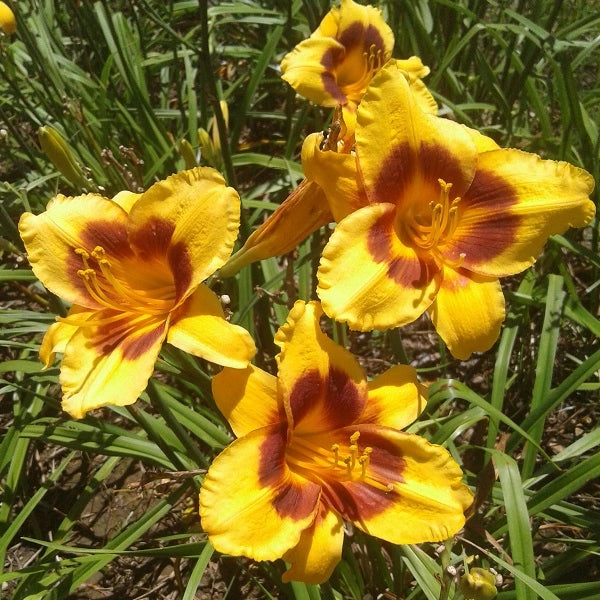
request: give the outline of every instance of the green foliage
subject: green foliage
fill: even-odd
[[[320,587],[281,583],[282,564],[258,564],[215,556],[197,522],[197,494],[205,468],[232,438],[209,393],[214,367],[166,346],[152,384],[133,408],[107,408],[78,422],[65,419],[59,408],[58,368],[43,371],[37,356],[42,333],[65,307],[39,284],[28,268],[15,223],[23,211],[40,212],[55,193],[138,191],[184,166],[199,146],[198,128],[219,132],[224,173],[243,198],[242,239],[271,213],[303,176],[298,153],[304,135],[326,128],[329,113],[298,98],[277,75],[280,58],[313,30],[329,7],[324,0],[206,2],[142,0],[131,2],[24,0],[14,4],[19,34],[0,38],[0,181],[1,341],[5,361],[0,368],[0,583],[10,598],[31,599],[91,598],[94,582],[105,582],[125,599],[163,585],[172,596],[192,600],[200,585],[218,585],[224,599],[251,592],[258,597],[317,599],[359,598],[384,592],[413,600],[461,597],[447,567],[484,566],[503,574],[498,600],[540,598],[598,598],[600,591],[593,565],[600,549],[592,479],[600,475],[600,430],[592,428],[599,411],[590,399],[600,390],[598,226],[553,239],[534,268],[506,283],[510,311],[496,348],[464,365],[444,355],[425,320],[405,331],[356,335],[334,325],[334,337],[361,355],[371,375],[404,358],[422,367],[423,380],[432,382],[427,412],[410,428],[445,446],[463,466],[469,484],[477,491],[475,514],[451,547],[394,547],[354,532],[330,581]],[[499,142],[584,166],[600,182],[600,77],[597,3],[579,1],[389,0],[381,7],[396,36],[395,57],[421,56],[432,72],[427,82],[446,115],[486,133]],[[269,259],[245,269],[233,280],[211,282],[217,292],[231,297],[232,320],[250,330],[259,348],[257,365],[273,370],[273,336],[294,300],[314,297],[316,268],[326,231],[320,231],[284,259]],[[60,173],[37,144],[37,131],[49,125],[62,136],[85,179],[78,188]],[[169,579],[139,579],[141,573],[168,567]],[[219,102],[229,104],[228,127]]]

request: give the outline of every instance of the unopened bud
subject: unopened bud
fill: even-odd
[[[85,178],[80,167],[73,157],[70,149],[60,134],[53,128],[49,126],[41,126],[38,131],[38,137],[42,150],[60,172],[73,184],[80,185],[85,183]]]
[[[214,117],[212,124],[212,139],[214,148],[216,152],[220,154],[221,148],[221,143],[219,131],[216,117]],[[226,127],[228,127],[229,115],[228,106],[225,100],[221,100],[219,103],[224,122]]]
[[[179,149],[180,153],[184,160],[187,169],[191,169],[198,166],[193,148],[191,144],[186,139],[182,139],[179,145]]]
[[[474,567],[466,574],[461,577],[459,584],[460,589],[466,600],[492,600],[497,594],[497,590],[495,586],[496,578],[490,571],[482,568]]]
[[[10,7],[4,2],[0,1],[0,27],[5,33],[9,35],[13,34],[16,30],[16,19],[14,14]]]
[[[220,168],[222,161],[220,150],[217,150],[207,130],[200,128],[198,130],[198,142],[202,159],[211,166],[216,168]]]

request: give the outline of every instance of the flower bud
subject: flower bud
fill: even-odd
[[[269,218],[256,229],[246,241],[243,247],[230,257],[229,261],[219,271],[219,277],[231,277],[242,268],[255,261],[284,254],[293,250],[314,231],[333,220],[323,189],[318,185],[305,179],[300,184],[272,214]]]
[[[221,143],[217,121],[216,117],[214,117],[212,123],[212,139],[214,148],[217,153],[221,154]],[[221,110],[225,124],[228,128],[229,116],[228,106],[225,100],[222,100],[219,102]]]
[[[222,158],[219,150],[216,149],[209,133],[204,128],[198,128],[198,142],[202,158],[204,162],[216,168],[220,168],[222,162]]]
[[[191,169],[198,166],[193,148],[191,144],[186,139],[182,139],[179,145],[179,149],[180,153],[184,160],[187,169]]]
[[[16,30],[16,19],[14,14],[10,7],[4,2],[0,1],[0,27],[7,35],[13,34]]]
[[[492,600],[497,594],[497,590],[495,586],[496,578],[490,571],[482,568],[475,567],[461,577],[459,584],[460,589],[466,600]]]
[[[67,180],[76,185],[85,184],[85,178],[80,167],[74,158],[70,149],[60,134],[53,128],[49,126],[41,126],[38,131],[38,137],[40,144],[42,150],[58,170],[65,176]]]

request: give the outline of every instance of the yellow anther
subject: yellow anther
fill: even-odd
[[[427,219],[424,215],[416,215],[408,225],[408,232],[415,244],[423,250],[428,250],[437,251],[437,246],[453,235],[458,225],[458,217],[457,206],[461,199],[459,196],[450,202],[449,193],[453,184],[445,182],[443,179],[437,179],[440,186],[440,196],[438,201],[430,201],[428,204],[431,213],[428,224],[426,223]]]
[[[439,178],[438,182],[442,189],[442,193],[448,193],[452,187],[453,183],[446,183],[443,179]]]
[[[366,469],[370,461],[370,456],[373,451],[372,447],[366,447],[361,455],[358,460],[359,464],[361,465],[362,469],[361,477],[365,477],[366,473]]]
[[[357,442],[360,436],[360,432],[356,431],[350,437],[350,443],[354,446]]]
[[[348,470],[349,475],[352,471],[353,465],[350,464],[353,462],[351,457],[347,457],[343,459],[343,461],[346,465],[348,469]]]
[[[92,252],[92,256],[97,260],[101,260],[105,258],[106,254],[104,248],[100,246],[96,246]]]
[[[77,271],[77,275],[81,278],[83,279],[87,279],[88,277],[87,270],[81,269]]]
[[[358,446],[355,444],[353,444],[349,446],[350,458],[350,468],[353,469],[356,463],[356,461],[358,450]]]
[[[334,444],[331,446],[331,450],[334,454],[335,465],[337,466],[338,465],[339,457],[339,444]]]
[[[88,259],[89,257],[89,253],[83,248],[75,248],[74,253],[82,257],[82,259]]]

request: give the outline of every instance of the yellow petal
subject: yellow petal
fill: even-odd
[[[249,365],[244,369],[225,368],[212,379],[212,391],[216,404],[229,423],[236,437],[240,437],[262,427],[287,422],[282,404],[278,400],[276,377],[253,365]]]
[[[235,190],[226,186],[223,177],[214,169],[197,167],[174,175],[151,186],[134,205],[131,210],[128,229],[130,242],[144,261],[165,257],[174,275],[178,301],[184,298],[200,283],[226,262],[230,255],[238,232],[240,209],[239,196]]]
[[[333,107],[340,103],[344,103],[349,100],[336,84],[335,79],[322,62],[324,56],[333,55],[343,55],[344,51],[343,45],[333,38],[325,37],[312,37],[301,42],[289,53],[285,56],[281,63],[282,78],[290,84],[298,94],[319,105]]]
[[[462,360],[468,359],[472,352],[482,352],[491,348],[498,338],[505,315],[505,301],[499,281],[495,278],[488,278],[460,269],[458,271],[446,266],[444,270],[444,277],[435,301],[429,309],[430,315],[436,329],[454,356]]]
[[[492,150],[496,150],[500,148],[498,144],[491,138],[483,134],[476,130],[463,126],[471,138],[476,147],[478,154]]]
[[[408,74],[410,82],[426,77],[430,73],[430,69],[422,63],[420,57],[414,55],[407,59],[395,59],[396,67]]]
[[[415,55],[407,59],[396,60],[396,66],[408,76],[410,90],[416,103],[423,112],[435,115],[438,111],[437,103],[421,79],[430,73],[430,69],[422,63],[421,59]]]
[[[594,189],[594,179],[585,171],[567,163],[541,159],[536,155],[513,149],[499,149],[479,154],[477,172],[470,188],[459,204],[458,228],[442,252],[449,261],[456,261],[463,252],[462,267],[484,275],[495,277],[518,273],[533,263],[550,235],[563,232],[569,227],[581,227],[590,222],[595,213],[595,207],[588,197]]]
[[[301,581],[308,584],[319,584],[324,582],[330,577],[333,570],[341,558],[344,534],[343,522],[339,515],[329,510],[321,503],[320,510],[312,525],[303,531],[299,543],[284,555],[284,560],[291,563],[290,568],[282,576],[282,582],[295,581]]]
[[[130,212],[133,206],[142,195],[141,193],[135,193],[127,190],[123,190],[115,195],[111,200],[121,207],[128,213]]]
[[[226,264],[219,271],[219,277],[228,277],[233,275],[245,266],[255,261],[281,255],[293,250],[313,232],[333,220],[324,192],[316,183],[310,182],[304,179],[296,189],[292,191],[284,201],[250,236],[242,248],[234,254]]]
[[[423,112],[412,94],[405,73],[391,60],[373,79],[358,109],[356,140],[358,160],[367,194],[371,202],[389,202],[407,209],[422,205],[426,209],[430,200],[435,200],[439,194],[439,178],[451,184],[453,195],[461,196],[468,188],[473,178],[477,158],[476,147],[467,131],[456,123]]]
[[[39,354],[45,368],[49,368],[54,362],[56,353],[64,353],[68,342],[77,330],[78,326],[63,321],[59,321],[50,326],[45,334],[41,344]],[[79,319],[87,320],[94,312],[81,307],[75,306],[70,307],[69,316],[77,315]]]
[[[88,292],[78,272],[86,267],[75,250],[81,247],[91,253],[95,246],[102,246],[110,256],[121,258],[132,257],[132,252],[128,244],[126,231],[127,213],[115,203],[96,194],[88,194],[76,197],[57,196],[48,205],[47,210],[39,215],[28,213],[22,215],[19,224],[19,230],[27,251],[29,261],[34,272],[38,278],[50,291],[67,300],[76,304],[93,309],[102,307]]]
[[[325,16],[315,31],[312,35],[314,37],[335,37],[338,31],[340,19],[340,7],[333,7]]]
[[[357,209],[367,205],[368,201],[357,170],[356,157],[353,153],[340,153],[330,150],[321,150],[320,147],[323,141],[323,134],[312,134],[304,140],[302,151],[302,160],[303,168],[306,178],[317,183],[323,190],[335,221],[339,222],[346,216]]]
[[[96,315],[96,319],[116,319],[96,327],[88,326],[79,327],[66,346],[60,370],[60,381],[63,392],[62,406],[73,418],[82,418],[89,411],[109,404],[122,406],[134,403],[145,388],[151,375],[165,336],[167,325],[165,321],[143,315],[137,315],[106,310]]]
[[[172,314],[171,326],[168,333],[167,341],[177,347],[189,353],[224,366],[239,368],[244,368],[255,354],[256,348],[250,335],[244,328],[226,321],[221,305],[216,295],[205,284],[200,284],[190,297]]]
[[[350,352],[336,344],[321,331],[319,321],[322,311],[319,303],[297,301],[289,314],[286,322],[277,333],[274,341],[282,349],[277,358],[279,369],[278,374],[286,410],[295,430],[299,433],[326,431],[354,422],[362,413],[366,399],[367,385],[362,370]]]
[[[360,418],[360,423],[371,424],[389,427],[400,430],[408,426],[419,416],[426,406],[428,396],[427,389],[418,382],[416,371],[413,367],[406,365],[398,365],[377,376],[373,381],[369,382],[368,398],[364,413]]]
[[[424,113],[436,115],[438,111],[438,106],[433,96],[424,83],[419,78],[409,83],[411,93],[416,104]]]
[[[390,204],[374,204],[354,212],[339,223],[324,250],[318,272],[319,285],[317,291],[325,312],[336,320],[348,322],[351,328],[363,331],[401,326],[418,318],[432,302],[438,286],[439,273],[436,265],[417,255],[413,249],[402,244],[395,233],[394,220],[396,215],[394,206]]]
[[[232,443],[212,463],[204,480],[200,494],[200,513],[202,526],[215,550],[226,554],[241,555],[258,560],[275,560],[298,543],[303,530],[311,525],[319,507],[320,487],[295,475],[289,470],[285,462],[285,428],[267,427],[253,431]]]
[[[472,494],[461,481],[463,472],[444,448],[431,444],[419,436],[404,433],[388,428],[367,425],[354,428],[359,432],[359,452],[365,444],[372,448],[369,464],[364,478],[349,482],[329,482],[329,488],[323,491],[323,496],[332,499],[332,508],[365,532],[393,543],[402,544],[442,541],[457,533],[465,522],[464,512],[472,503]],[[353,429],[345,428],[348,433]]]

